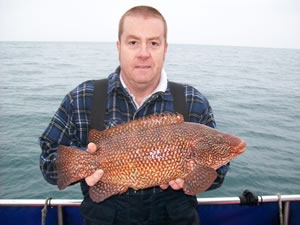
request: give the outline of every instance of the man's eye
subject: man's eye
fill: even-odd
[[[155,46],[159,46],[159,43],[154,41],[150,43],[152,44],[150,45]]]
[[[133,46],[137,44],[137,42],[135,41],[131,41],[130,40],[129,45]]]

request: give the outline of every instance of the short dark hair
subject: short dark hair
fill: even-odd
[[[167,39],[167,24],[165,19],[161,13],[156,9],[150,6],[146,6],[142,5],[140,6],[136,6],[130,9],[124,13],[119,22],[118,38],[120,42],[120,39],[123,32],[123,27],[124,21],[127,16],[142,16],[145,18],[150,18],[152,17],[161,19],[164,25],[164,36],[166,41]]]

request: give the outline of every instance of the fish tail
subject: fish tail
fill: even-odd
[[[57,185],[60,190],[64,189],[71,184],[76,182],[90,175],[94,172],[99,168],[99,163],[95,160],[94,156],[87,152],[78,149],[60,145],[58,148],[56,159],[56,165],[58,176]]]

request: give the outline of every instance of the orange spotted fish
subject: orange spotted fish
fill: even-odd
[[[94,186],[90,187],[89,193],[91,198],[94,202],[100,202],[113,195],[120,194],[126,192],[128,188],[141,189],[168,183],[177,178],[181,178],[185,181],[183,191],[189,195],[195,195],[209,188],[216,177],[216,169],[225,164],[237,156],[245,151],[246,143],[240,139],[229,134],[226,134],[204,125],[196,123],[184,122],[183,116],[179,114],[170,114],[166,115],[152,116],[142,119],[135,120],[114,127],[104,131],[91,130],[89,134],[89,141],[97,144],[97,151],[93,154],[77,149],[59,145],[57,154],[56,163],[58,174],[58,189],[64,189],[69,185],[90,175],[98,169],[103,169],[104,173],[99,182]]]

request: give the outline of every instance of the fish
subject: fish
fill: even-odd
[[[236,136],[222,132],[218,130],[202,124],[190,122],[185,122],[183,116],[177,112],[170,114],[165,114],[153,115],[140,119],[130,121],[103,131],[99,131],[94,129],[90,130],[88,140],[96,144],[97,148],[96,153],[89,153],[86,151],[62,145],[58,146],[56,158],[56,166],[58,175],[57,180],[57,185],[60,190],[64,189],[71,184],[79,181],[94,173],[98,169],[102,169],[104,173],[100,180],[93,186],[89,187],[89,194],[91,199],[95,202],[99,203],[112,196],[124,193],[130,188],[137,190],[167,184],[172,180],[179,178],[184,179],[184,184],[183,191],[188,195],[196,195],[208,189],[216,178],[217,175],[216,170],[244,152],[246,148],[246,142]]]

